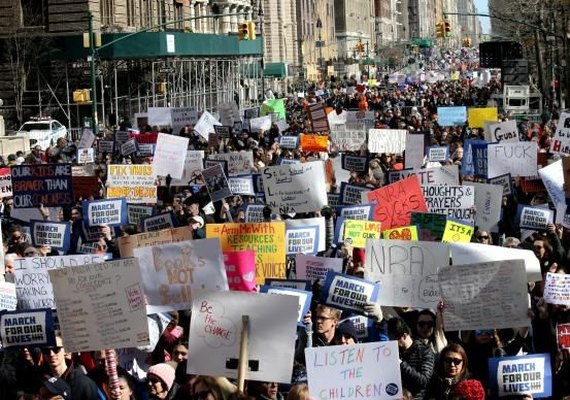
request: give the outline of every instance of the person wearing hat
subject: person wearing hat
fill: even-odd
[[[175,377],[175,368],[166,363],[160,363],[150,367],[147,372],[147,384],[149,399],[161,400],[168,398],[169,392],[173,385]]]
[[[192,228],[193,234],[193,238],[196,239],[201,239],[205,238],[205,234],[204,227],[205,222],[203,217],[198,215],[194,215],[189,217],[188,221],[188,225]]]
[[[42,385],[39,391],[39,400],[71,400],[71,389],[65,380],[58,377],[50,377],[42,382]]]
[[[356,328],[351,320],[344,320],[337,326],[334,340],[335,344],[340,345],[349,345],[358,343],[357,332]]]

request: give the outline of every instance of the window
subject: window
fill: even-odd
[[[149,27],[153,25],[153,0],[139,0],[141,1],[140,8],[140,26],[145,27]]]
[[[100,5],[101,25],[104,26],[114,25],[114,16],[115,12],[114,7],[114,0],[100,0]]]
[[[34,27],[47,26],[47,20],[48,13],[47,0],[21,0],[22,16],[22,27]]]
[[[174,4],[173,15],[173,19],[180,22],[177,22],[172,26],[176,29],[182,30],[184,27],[184,22],[179,20],[181,20],[184,18],[183,13],[183,4],[179,3],[180,2],[175,2]]]
[[[127,25],[130,26],[136,26],[136,17],[135,19],[136,13],[136,7],[135,0],[127,0]]]

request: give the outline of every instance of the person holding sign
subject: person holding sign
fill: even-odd
[[[316,313],[315,322],[316,332],[312,333],[312,324],[310,311],[305,317],[304,322],[306,328],[305,332],[301,333],[299,336],[298,344],[295,353],[295,359],[302,364],[305,364],[304,350],[308,343],[312,343],[312,346],[326,346],[333,345],[337,327],[341,317],[342,311],[332,307],[320,304],[316,306],[315,315]]]
[[[462,346],[454,343],[447,346],[441,351],[438,364],[430,382],[426,398],[437,400],[447,400],[451,398],[451,394],[455,385],[465,379],[469,378],[468,365],[468,360],[466,352]]]

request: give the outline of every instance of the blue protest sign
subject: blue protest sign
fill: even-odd
[[[437,114],[438,118],[437,121],[440,126],[462,126],[466,124],[467,120],[467,108],[464,106],[460,106],[456,107],[437,107]]]
[[[509,396],[526,393],[532,394],[533,398],[550,397],[552,394],[552,374],[549,354],[531,354],[524,356],[519,356],[495,358],[488,359],[489,371],[489,382],[494,398]]]
[[[286,288],[299,289],[297,290],[311,291],[312,287],[311,282],[307,280],[293,279],[266,278],[264,282],[266,286]]]
[[[300,253],[305,254],[315,254],[318,252],[319,236],[319,226],[315,225],[313,226],[306,226],[291,228],[287,226],[286,233],[286,254],[296,254]]]
[[[484,140],[467,139],[464,144],[464,153],[461,168],[461,174],[465,176],[478,176],[487,177],[487,147],[488,143]]]
[[[329,271],[326,277],[320,293],[320,302],[337,308],[347,310],[363,313],[365,307],[368,302],[376,302],[380,288],[379,284],[352,276]]]
[[[374,320],[365,316],[358,315],[354,315],[341,320],[340,323],[348,320],[352,322],[356,330],[356,335],[357,339],[361,342],[375,342],[379,340],[379,336],[380,332],[377,325],[375,324]]]
[[[32,242],[34,246],[50,246],[54,249],[65,252],[69,249],[71,229],[71,224],[67,222],[53,222],[47,221],[31,220],[31,232]]]
[[[148,232],[160,230],[173,228],[177,226],[177,220],[174,212],[170,211],[171,212],[159,214],[154,216],[143,218],[141,222],[142,226],[144,232]]]
[[[358,220],[372,220],[373,211],[374,205],[366,204],[368,205],[343,206],[337,208],[337,216],[343,217],[347,219]]]
[[[334,233],[333,242],[336,246],[339,243],[343,243],[344,239],[344,222],[345,218],[340,216],[336,218],[335,224],[335,228]]]
[[[128,224],[126,200],[125,198],[116,198],[114,199],[109,199],[89,201],[83,201],[82,206],[84,220],[88,226],[106,225],[110,226],[123,225]]]
[[[39,164],[15,165],[11,167],[12,188],[14,204],[14,208],[32,208],[39,207],[41,203],[44,207],[55,207],[68,206],[72,205],[74,200],[72,186],[72,171],[71,164]]]
[[[304,326],[303,321],[304,317],[310,309],[312,297],[312,292],[298,289],[277,287],[275,286],[262,285],[260,288],[260,293],[266,293],[286,295],[296,296],[299,301],[298,317],[297,324],[299,326]]]
[[[23,347],[46,346],[55,346],[54,325],[52,310],[48,309],[38,309],[26,311],[16,311],[4,312],[0,314],[0,338],[3,348],[19,346]]]

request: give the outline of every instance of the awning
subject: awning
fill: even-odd
[[[264,72],[264,76],[268,77],[281,78],[288,76],[288,63],[277,62],[275,63],[266,63],[265,65]]]
[[[415,45],[419,47],[432,47],[433,45],[433,41],[430,39],[421,39],[415,38],[417,39],[412,39],[410,42],[410,44]]]

